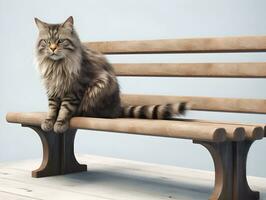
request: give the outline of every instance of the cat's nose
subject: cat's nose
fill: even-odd
[[[55,50],[57,47],[57,45],[53,43],[48,47],[53,51],[55,51]]]

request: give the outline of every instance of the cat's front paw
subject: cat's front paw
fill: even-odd
[[[48,132],[53,130],[55,120],[51,119],[45,119],[42,123],[41,125],[41,129],[46,132]]]
[[[54,132],[57,133],[63,133],[67,131],[69,127],[69,122],[67,121],[61,120],[63,121],[59,120],[61,121],[56,121],[56,123],[54,125]]]

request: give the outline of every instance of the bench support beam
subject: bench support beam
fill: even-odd
[[[212,194],[208,200],[259,200],[259,192],[255,192],[251,190],[247,182],[246,169],[247,158],[248,152],[253,141],[245,141],[235,142],[224,142],[218,143],[198,141],[192,141],[195,143],[200,144],[207,148],[211,154],[214,161],[215,169],[215,186]]]
[[[76,172],[87,171],[87,166],[79,164],[75,157],[74,152],[74,140],[76,132],[76,129],[71,129],[66,132],[62,134],[57,134],[52,131],[50,132],[44,132],[40,127],[34,126],[26,126],[33,129],[40,137],[42,143],[43,149],[43,160],[41,166],[37,169],[32,172],[32,177],[37,177],[35,178],[44,177],[72,173]]]

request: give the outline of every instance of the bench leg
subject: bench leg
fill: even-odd
[[[50,176],[58,175],[76,172],[87,171],[87,166],[79,164],[76,159],[74,153],[74,140],[76,132],[75,128],[62,134],[57,134],[53,132],[44,132],[40,127],[34,126],[26,126],[31,128],[40,136],[43,148],[43,160],[41,166],[37,169],[32,172],[32,177],[37,177],[35,178]]]
[[[246,169],[247,157],[249,149],[253,142],[254,141],[229,142],[216,143],[199,141],[192,141],[195,143],[200,144],[207,148],[211,154],[214,161],[215,171],[215,186],[212,194],[209,199],[212,200],[259,200],[259,192],[255,192],[251,190],[248,184],[246,174]]]

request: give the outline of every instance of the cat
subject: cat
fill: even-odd
[[[102,54],[86,47],[82,44],[74,27],[74,21],[71,15],[64,23],[58,24],[49,24],[36,18],[34,19],[39,31],[36,47],[36,55],[39,71],[47,93],[48,99],[48,113],[41,125],[42,130],[47,131],[53,131],[56,133],[64,133],[69,127],[69,122],[72,116],[81,116],[107,118],[115,118],[122,117],[156,119],[166,119],[176,114],[183,114],[187,108],[186,102],[178,102],[174,104],[158,105],[130,106],[121,106],[119,85],[112,66]]]

